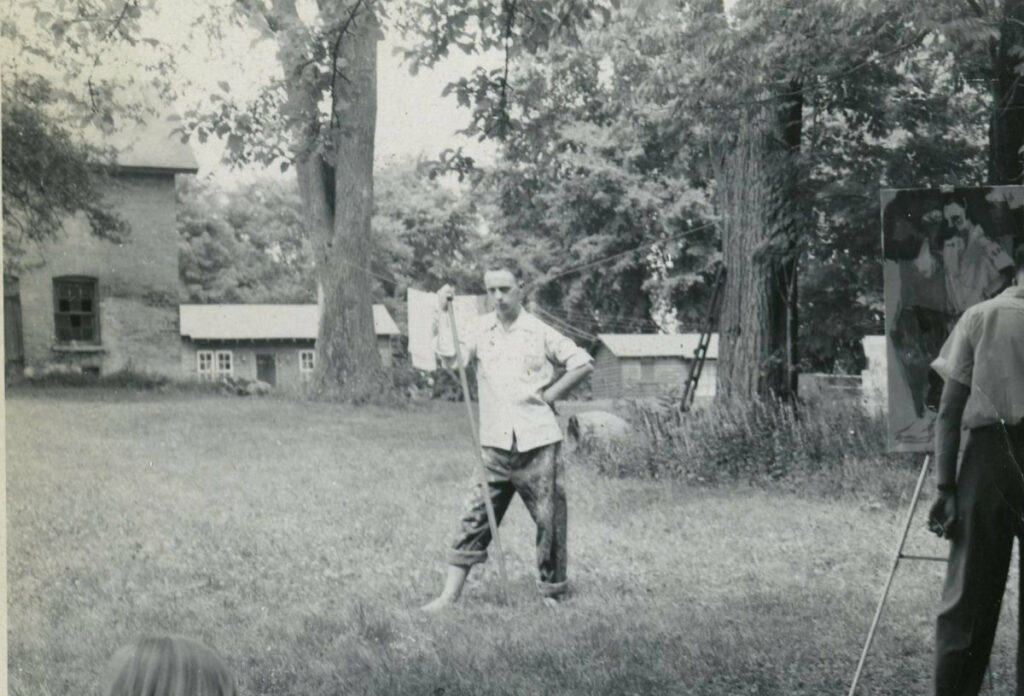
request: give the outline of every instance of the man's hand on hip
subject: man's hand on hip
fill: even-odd
[[[542,392],[541,395],[542,400],[548,405],[555,414],[558,414],[557,410],[555,406],[555,402],[557,395],[553,393],[551,387],[549,387]]]

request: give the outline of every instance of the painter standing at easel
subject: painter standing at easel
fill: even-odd
[[[1014,254],[1016,284],[995,297],[967,308],[932,365],[945,380],[936,426],[937,483],[939,495],[930,512],[929,525],[934,532],[952,541],[937,627],[935,693],[939,696],[973,696],[981,689],[997,626],[1014,537],[1024,537],[1024,382],[1024,244]],[[957,457],[962,426],[968,430],[961,466],[957,475]],[[1018,694],[1024,674],[1024,650],[1018,650]]]
[[[479,437],[494,514],[499,522],[515,494],[519,493],[537,526],[538,589],[546,601],[554,601],[567,590],[567,502],[562,484],[559,451],[562,434],[551,405],[567,394],[592,370],[590,354],[522,308],[524,285],[517,262],[504,259],[487,265],[483,283],[494,311],[480,316],[474,326],[460,329],[459,341],[464,362],[476,361],[479,407]],[[476,484],[448,552],[448,570],[442,594],[423,608],[429,612],[457,602],[471,566],[486,561],[491,535],[485,508],[483,484]],[[456,353],[444,312],[454,293],[448,285],[438,290],[438,305],[433,328],[435,352],[446,366],[454,366]],[[554,365],[564,366],[565,373],[556,380]]]

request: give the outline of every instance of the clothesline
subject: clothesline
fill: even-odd
[[[630,249],[561,270],[554,274],[548,274],[530,284],[529,288],[531,292],[556,280],[589,268],[593,268],[638,252],[651,249],[658,246],[680,240],[713,227],[713,222],[704,224],[664,238],[644,243]],[[393,279],[374,272],[368,268],[343,259],[337,259],[338,262],[351,268],[362,271],[368,275],[394,287],[398,287],[401,283]]]

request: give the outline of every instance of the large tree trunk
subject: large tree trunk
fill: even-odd
[[[305,226],[313,247],[320,320],[313,385],[316,396],[358,402],[380,395],[391,383],[379,356],[373,320],[370,265],[374,138],[376,122],[376,58],[380,29],[374,13],[374,0],[358,0],[340,8],[325,0],[317,2],[323,18],[335,25],[333,65],[335,71],[329,124],[324,124],[320,110],[322,95],[319,83],[308,74],[317,67],[293,46],[308,39],[293,0],[273,0],[273,14],[267,19],[273,30],[282,34],[279,56],[286,75],[287,111],[296,119],[298,146],[294,162],[304,208]]]
[[[334,113],[327,156],[316,155],[299,165],[300,186],[311,222],[321,316],[318,338],[314,388],[319,396],[359,402],[380,394],[389,382],[378,351],[372,312],[371,239],[371,220],[373,204],[373,163],[376,116],[376,58],[379,29],[371,10],[357,12],[339,43],[338,64],[343,73],[335,79]]]
[[[718,380],[718,393],[721,398],[746,400],[770,398],[795,399],[797,386],[796,243],[800,223],[797,156],[801,135],[802,101],[794,95],[777,112],[762,110],[742,120],[735,138],[721,162],[717,175],[724,261],[726,274],[719,328],[720,338]],[[799,86],[794,84],[793,94],[799,96]]]
[[[1019,152],[1024,144],[1024,88],[1016,71],[1023,58],[1014,52],[1024,47],[1024,0],[1004,0],[1000,36],[997,45],[993,46],[993,105],[989,133],[989,184],[1024,184],[1024,159]]]

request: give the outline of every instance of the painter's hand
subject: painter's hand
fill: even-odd
[[[952,491],[940,491],[936,500],[929,511],[928,524],[930,531],[943,538],[951,538],[956,521],[956,494]]]
[[[453,301],[454,295],[454,289],[449,284],[445,284],[436,293],[438,300],[438,308],[443,311],[446,311],[449,303]]]

